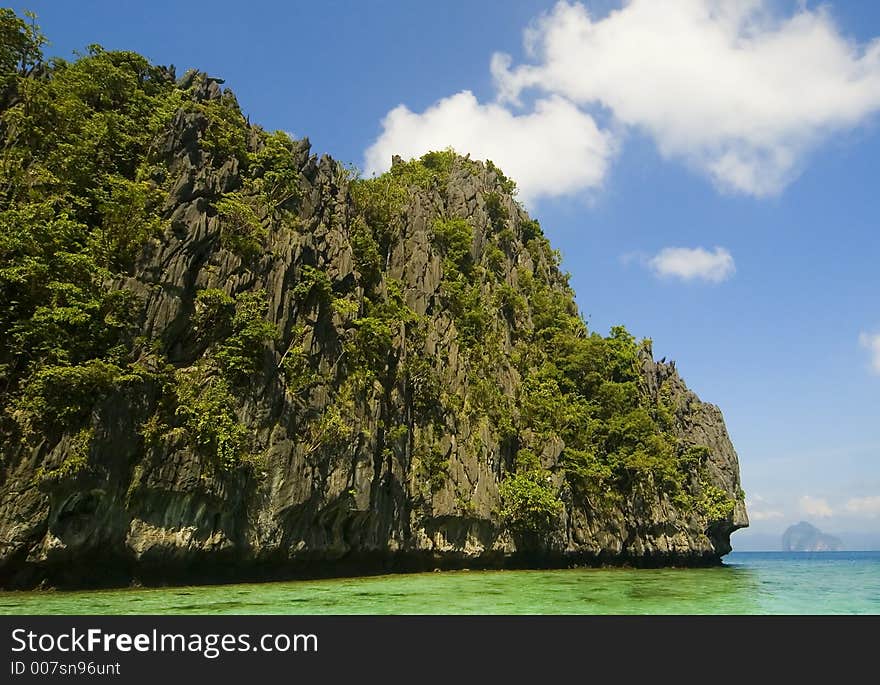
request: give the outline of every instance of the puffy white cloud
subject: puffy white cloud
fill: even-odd
[[[481,104],[470,91],[464,91],[439,101],[421,113],[414,113],[403,104],[390,111],[382,122],[383,132],[365,154],[365,169],[369,175],[387,170],[394,153],[406,158],[418,157],[431,150],[440,150],[451,147],[463,154],[468,153],[475,158],[492,160],[517,183],[524,202],[538,197],[570,194],[600,186],[606,173],[614,148],[612,135],[599,129],[592,117],[562,97],[552,96],[538,101],[531,113],[517,114],[499,104]]]
[[[660,277],[675,277],[686,281],[699,280],[718,283],[730,278],[735,273],[735,262],[729,251],[721,247],[716,247],[711,251],[702,248],[668,247],[663,249],[656,255],[646,260],[646,265]]]
[[[809,516],[820,518],[824,518],[831,517],[834,513],[832,508],[824,498],[820,498],[804,495],[799,499],[799,505],[801,512]]]
[[[781,511],[765,508],[769,503],[766,498],[754,492],[746,501],[746,505],[749,518],[752,522],[766,521],[784,518],[785,514]]]
[[[869,334],[867,333],[862,333],[859,337],[859,341],[862,346],[869,350],[871,357],[871,367],[874,372],[880,374],[880,333]]]
[[[534,63],[513,66],[510,56],[496,53],[490,64],[501,101],[517,103],[523,91],[532,88],[564,96],[584,107],[600,105],[609,109],[617,120],[649,133],[664,156],[682,159],[709,175],[722,188],[759,196],[777,194],[797,173],[809,149],[834,132],[859,124],[880,108],[880,40],[861,47],[842,35],[824,5],[812,10],[803,3],[791,14],[782,16],[770,9],[773,3],[748,0],[632,0],[598,20],[581,3],[560,2],[525,32],[525,45]]]
[[[748,513],[749,519],[755,521],[765,521],[783,518],[784,516],[783,512],[775,510],[763,510],[753,509],[749,508]]]
[[[880,496],[868,496],[859,498],[852,498],[847,501],[845,507],[848,512],[859,515],[876,516],[880,516]]]

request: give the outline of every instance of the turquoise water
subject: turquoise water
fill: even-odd
[[[880,614],[880,552],[818,553],[744,553],[731,553],[722,567],[702,569],[581,569],[542,571],[465,571],[274,583],[72,592],[0,592],[0,614],[489,614],[766,614],[808,614],[855,613]]]

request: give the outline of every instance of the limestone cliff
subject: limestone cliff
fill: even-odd
[[[216,80],[192,72],[173,87],[203,109],[181,106],[151,147],[152,180],[163,193],[161,236],[147,241],[129,270],[116,270],[105,288],[128,292],[134,331],[127,338],[130,371],[102,384],[87,399],[87,410],[78,425],[47,427],[35,437],[7,428],[0,475],[0,586],[69,585],[212,580],[463,567],[585,564],[711,564],[730,551],[729,534],[747,523],[737,459],[719,410],[688,390],[672,364],[654,362],[649,342],[637,347],[637,370],[620,370],[620,378],[591,361],[569,370],[555,355],[559,341],[592,341],[581,327],[565,277],[537,227],[515,200],[512,183],[491,165],[444,153],[423,163],[397,162],[387,181],[360,181],[326,155],[317,159],[305,138],[281,146],[295,192],[272,196],[266,169],[267,134],[241,120],[245,149],[230,155],[208,144],[214,104],[238,110]],[[616,388],[637,399],[658,427],[656,446],[623,437],[615,444],[615,417],[604,397]],[[565,398],[578,397],[578,416],[566,414],[576,403],[551,404],[564,387]],[[565,325],[538,320],[557,307]]]

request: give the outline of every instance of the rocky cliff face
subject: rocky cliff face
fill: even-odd
[[[445,154],[419,166],[398,161],[388,181],[357,182],[333,159],[311,155],[308,140],[293,141],[283,152],[297,192],[269,200],[264,173],[204,145],[209,123],[203,111],[181,108],[154,147],[161,169],[154,178],[167,194],[160,212],[167,229],[144,248],[134,268],[106,285],[133,293],[132,373],[93,393],[84,425],[26,441],[7,436],[0,487],[0,586],[79,585],[353,573],[445,567],[626,563],[644,565],[715,563],[730,550],[730,532],[747,524],[736,457],[719,410],[690,393],[672,365],[653,361],[648,343],[638,348],[636,375],[625,383],[651,411],[664,409],[665,439],[679,485],[665,488],[661,467],[636,465],[636,444],[618,473],[643,474],[627,480],[598,460],[593,471],[573,468],[573,454],[586,465],[594,454],[552,427],[568,418],[539,419],[533,400],[544,391],[528,369],[555,364],[551,351],[536,362],[527,357],[546,326],[537,320],[560,302],[573,321],[571,293],[539,231],[511,195],[511,184],[494,167]],[[225,102],[217,81],[192,73],[177,87],[199,104]],[[251,160],[267,147],[265,134],[242,123]],[[258,250],[245,250],[235,236],[256,239]],[[574,340],[589,335],[572,327]],[[593,395],[578,393],[588,408]]]

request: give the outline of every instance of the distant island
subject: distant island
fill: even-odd
[[[789,552],[811,552],[842,551],[843,543],[839,538],[822,532],[808,522],[803,521],[789,527],[782,536],[782,551]]]

